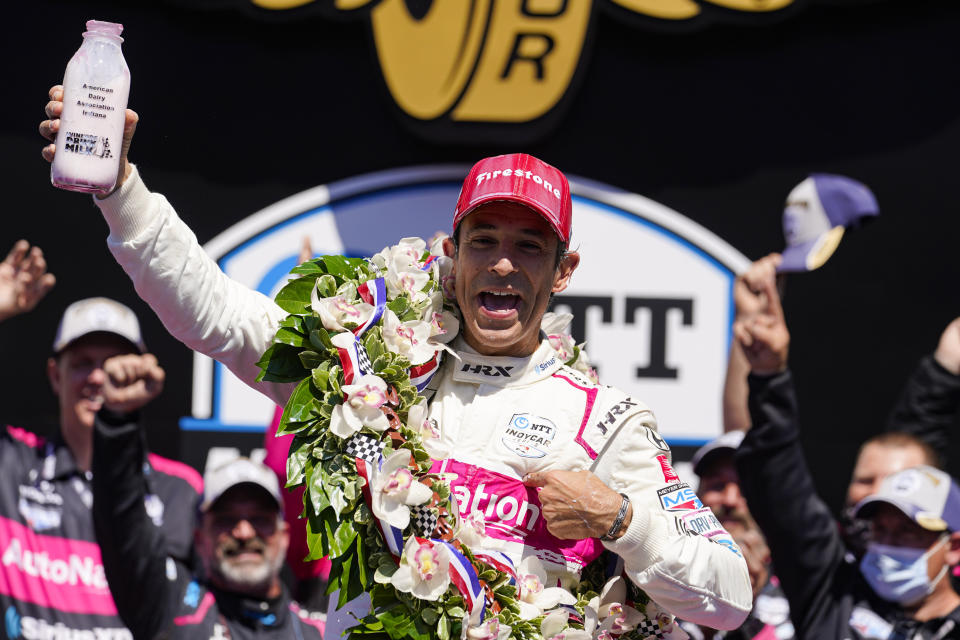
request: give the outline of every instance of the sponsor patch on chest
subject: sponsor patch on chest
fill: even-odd
[[[670,512],[684,512],[702,509],[703,505],[698,498],[693,490],[685,483],[678,483],[662,488],[658,490],[658,496],[663,509]]]
[[[547,454],[557,433],[557,427],[551,420],[528,413],[514,413],[501,433],[501,442],[508,450],[517,455],[526,458],[542,458]]]
[[[19,491],[18,510],[26,523],[33,530],[38,532],[58,528],[61,523],[63,507],[63,498],[56,491],[51,483],[44,481],[36,485],[19,485]]]

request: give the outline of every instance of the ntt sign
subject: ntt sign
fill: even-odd
[[[696,445],[722,432],[721,399],[733,316],[732,287],[734,276],[749,265],[746,258],[714,234],[675,211],[646,198],[599,183],[570,176],[574,215],[572,247],[581,253],[581,262],[567,290],[554,298],[554,309],[574,313],[573,336],[584,342],[603,382],[620,387],[655,410],[663,437],[673,445]],[[453,210],[467,166],[440,165],[393,170],[365,175],[313,188],[276,203],[238,222],[206,244],[204,248],[228,276],[271,297],[282,287],[296,261],[303,236],[309,236],[314,253],[370,256],[404,236],[430,237],[438,231],[449,232]],[[192,416],[180,419],[183,431],[260,432],[269,423],[275,409],[270,400],[241,383],[226,368],[203,355],[194,354]]]

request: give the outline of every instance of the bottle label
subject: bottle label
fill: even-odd
[[[113,155],[110,147],[109,140],[106,136],[93,135],[69,131],[65,131],[65,143],[63,147],[64,151],[84,155],[93,156],[101,158],[111,158]]]

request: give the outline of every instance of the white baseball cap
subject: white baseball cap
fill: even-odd
[[[146,351],[137,317],[131,309],[121,303],[105,297],[94,297],[80,300],[73,303],[66,308],[59,324],[53,344],[53,353],[59,353],[77,339],[89,334],[99,332],[113,333],[129,341],[142,353]]]
[[[204,473],[204,485],[203,500],[200,506],[200,511],[205,512],[225,493],[230,489],[238,485],[247,483],[255,485],[266,491],[277,503],[279,509],[283,510],[283,503],[276,474],[267,466],[244,457],[238,457],[226,463]]]
[[[893,505],[923,528],[932,531],[960,531],[960,489],[949,474],[933,467],[924,465],[906,469],[886,477],[882,482],[877,493],[862,500],[855,508],[856,517],[869,518],[875,505],[881,502]]]

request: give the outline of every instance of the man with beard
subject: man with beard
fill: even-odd
[[[709,507],[722,526],[731,534],[743,553],[750,575],[754,598],[754,606],[746,621],[736,630],[724,632],[683,622],[682,627],[696,640],[750,640],[754,638],[774,638],[788,640],[794,638],[794,629],[789,617],[789,605],[774,573],[766,540],[753,518],[740,488],[739,478],[734,461],[734,454],[744,437],[744,431],[729,431],[702,446],[695,452],[691,461],[694,472],[699,478],[698,494],[705,506]]]
[[[105,362],[104,407],[98,412],[94,440],[94,524],[103,553],[106,576],[120,615],[137,640],[149,640],[158,637],[191,639],[228,638],[235,640],[278,638],[313,640],[322,639],[325,615],[308,613],[291,600],[279,576],[289,540],[278,482],[270,468],[242,457],[206,472],[194,540],[207,576],[203,581],[167,556],[143,506],[144,471],[141,463],[143,440],[135,418],[140,407],[161,391],[164,374],[154,359],[128,354]]]

